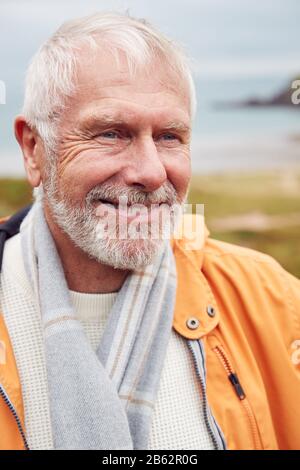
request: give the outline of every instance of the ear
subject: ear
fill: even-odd
[[[32,130],[25,120],[24,116],[20,116],[22,115],[16,117],[14,125],[15,136],[22,150],[24,160],[24,164],[28,180],[32,187],[38,187],[41,181],[41,157],[43,152],[42,149],[41,140],[38,135],[36,131]]]

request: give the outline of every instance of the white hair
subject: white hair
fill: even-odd
[[[57,127],[62,110],[65,108],[68,97],[72,96],[76,89],[75,78],[76,67],[78,59],[78,51],[83,45],[87,44],[94,49],[105,46],[105,50],[115,54],[119,51],[124,52],[131,72],[135,70],[137,66],[149,63],[156,57],[160,57],[165,65],[187,85],[189,92],[191,118],[194,117],[196,109],[196,94],[188,58],[180,46],[156,30],[147,21],[133,18],[126,14],[110,13],[97,13],[92,15],[66,22],[42,45],[33,58],[27,70],[23,112],[28,124],[38,132],[50,154],[50,149],[53,152],[57,143]]]

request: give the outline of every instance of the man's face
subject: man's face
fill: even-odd
[[[102,53],[92,54],[83,49],[80,58],[77,79],[78,89],[68,103],[68,107],[63,114],[59,130],[59,143],[57,159],[57,173],[56,202],[64,203],[70,212],[67,225],[80,213],[73,227],[66,227],[66,223],[62,222],[62,227],[78,246],[85,236],[84,231],[95,228],[96,215],[107,209],[110,213],[118,211],[118,207],[106,205],[104,199],[115,203],[118,195],[128,195],[128,202],[175,204],[184,202],[190,177],[190,118],[188,93],[164,67],[159,61],[136,72],[133,77],[129,72],[127,62],[121,55],[118,63],[112,55]],[[157,243],[135,240],[125,242],[121,240],[116,246],[110,243],[97,249],[94,258],[116,267],[128,268],[151,262]],[[101,257],[100,252],[109,249],[127,250],[126,261],[117,261]],[[147,252],[148,247],[149,253],[147,260],[128,262],[129,258],[139,251]],[[93,250],[88,250],[86,245],[92,243],[91,233],[82,249],[93,256]],[[56,220],[59,226],[59,219],[64,217],[55,204]],[[88,220],[89,225],[79,227]],[[152,214],[149,210],[149,223]]]

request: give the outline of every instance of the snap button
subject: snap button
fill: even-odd
[[[200,323],[198,319],[195,317],[190,317],[186,322],[186,324],[188,328],[193,330],[198,328]]]
[[[207,307],[207,313],[210,317],[214,317],[216,314],[216,310],[213,306],[209,305]]]

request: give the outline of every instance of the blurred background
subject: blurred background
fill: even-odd
[[[194,125],[192,151],[193,176],[189,198],[191,202],[204,204],[206,223],[213,237],[253,248],[271,254],[289,271],[300,278],[300,105],[291,104],[292,84],[300,75],[300,0],[139,0],[116,1],[13,0],[0,0],[0,79],[6,86],[6,104],[0,104],[0,217],[10,214],[30,201],[31,191],[24,179],[24,172],[21,154],[13,135],[13,119],[22,106],[25,71],[30,59],[42,42],[65,20],[103,10],[126,12],[147,19],[164,32],[182,44],[193,59],[192,63],[197,90],[198,112]]]

